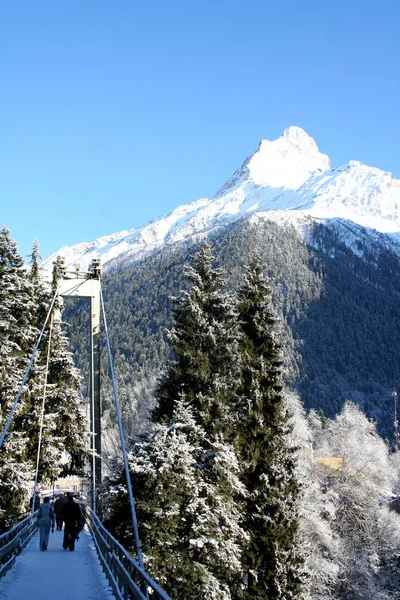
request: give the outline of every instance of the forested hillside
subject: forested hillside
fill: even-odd
[[[115,461],[99,493],[101,515],[107,527],[132,554],[139,556],[139,538],[146,567],[171,596],[181,600],[268,600],[348,600],[352,598],[399,599],[398,576],[400,530],[398,515],[390,511],[392,492],[398,482],[398,453],[391,453],[376,432],[375,425],[350,401],[332,420],[311,409],[307,419],[299,397],[282,387],[281,337],[270,301],[272,291],[264,276],[265,269],[256,253],[249,257],[238,289],[226,291],[225,271],[219,268],[209,244],[202,244],[184,268],[189,288],[180,292],[173,309],[173,325],[170,340],[176,356],[167,363],[155,391],[158,404],[151,414],[151,429],[145,434],[130,436],[127,464],[123,468]],[[133,490],[139,535],[134,537],[128,502],[128,486]]]
[[[393,439],[392,391],[398,386],[400,378],[396,333],[400,317],[400,263],[398,257],[377,242],[372,242],[365,235],[365,242],[358,242],[357,255],[343,244],[334,228],[316,224],[307,234],[307,245],[294,228],[267,221],[254,225],[241,221],[209,237],[215,255],[228,275],[227,288],[237,288],[242,280],[243,268],[254,250],[258,251],[261,261],[267,266],[273,292],[273,305],[282,319],[286,382],[298,389],[306,408],[322,409],[327,416],[332,417],[339,411],[346,399],[354,400],[366,414],[377,420],[380,433]],[[103,289],[121,402],[124,408],[125,426],[130,433],[143,427],[148,409],[152,404],[152,389],[171,352],[168,340],[173,300],[183,286],[183,267],[196,245],[187,243],[163,249],[135,263],[118,263],[105,271],[103,278]],[[86,362],[85,321],[87,313],[74,305],[67,310],[64,318],[71,323],[70,333],[79,363],[84,369]],[[110,426],[114,419],[105,353],[103,353],[103,408],[106,421]]]

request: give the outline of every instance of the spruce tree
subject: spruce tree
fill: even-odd
[[[54,423],[53,428],[57,436],[62,439],[63,456],[61,475],[76,474],[81,475],[89,450],[89,437],[90,429],[88,421],[84,413],[81,394],[82,378],[80,373],[74,364],[73,356],[69,348],[69,340],[65,332],[65,325],[61,318],[63,306],[58,298],[55,304],[55,315],[60,317],[53,320],[53,329],[48,378],[49,384],[53,386],[54,392],[49,396],[48,409],[54,416]],[[58,262],[55,264],[53,275],[52,289],[53,293],[61,275]]]
[[[18,252],[16,242],[11,238],[9,229],[5,226],[0,232],[0,427],[3,431],[29,362],[38,332],[31,322],[31,316],[35,309],[32,297],[32,289],[22,257]],[[27,404],[32,393],[32,378],[26,382],[19,404],[16,409],[0,452],[0,520],[5,527],[14,520],[19,518],[26,508],[26,501],[29,496],[33,470],[30,462],[28,450],[29,438],[21,423],[28,409]]]
[[[175,324],[171,337],[176,358],[169,366],[158,390],[160,404],[154,415],[154,432],[146,440],[135,444],[129,458],[144,556],[151,574],[176,598],[200,600],[230,600],[236,588],[241,568],[241,545],[247,535],[241,524],[242,515],[240,501],[246,491],[238,478],[239,467],[234,449],[230,443],[237,417],[232,411],[240,363],[237,359],[238,330],[233,302],[223,295],[224,280],[221,271],[213,265],[214,260],[209,244],[203,244],[186,271],[192,286],[176,301]],[[126,495],[121,488],[123,478],[116,482],[119,494],[112,494],[106,522],[116,533],[122,542],[129,542],[120,519],[127,511],[124,501]]]
[[[45,332],[38,361],[41,371],[41,382],[40,391],[31,404],[31,412],[25,420],[25,427],[30,435],[29,449],[31,455],[37,456],[42,405],[44,400],[44,415],[39,463],[38,481],[48,483],[60,475],[79,474],[82,470],[85,456],[88,446],[88,425],[83,414],[80,391],[81,377],[74,365],[72,355],[68,348],[69,342],[64,332],[61,317],[62,305],[60,299],[56,297],[49,326]],[[43,325],[57,287],[57,280],[60,274],[56,264],[50,293],[41,280],[39,263],[40,255],[38,246],[36,242],[31,257],[31,269],[30,274],[36,301],[36,309],[35,318],[39,327]],[[47,374],[45,371],[48,356]]]
[[[294,451],[290,444],[288,418],[282,388],[282,362],[280,345],[276,329],[276,321],[270,305],[271,292],[265,279],[259,259],[255,253],[246,272],[245,281],[238,293],[238,308],[241,331],[242,375],[240,394],[242,401],[238,407],[241,417],[238,429],[237,444],[241,465],[241,478],[247,490],[243,527],[250,536],[243,555],[245,589],[242,597],[246,599],[285,600],[302,597],[302,559],[298,544],[299,517],[298,512],[299,485],[296,479]]]
[[[200,246],[197,254],[192,257],[192,264],[186,268],[186,274],[191,290],[182,292],[180,297],[176,299],[174,311],[174,327],[171,333],[170,340],[176,356],[175,360],[171,361],[156,393],[159,403],[154,415],[156,420],[164,417],[168,418],[172,416],[175,403],[182,393],[193,410],[196,420],[204,429],[207,434],[214,435],[223,432],[225,439],[235,426],[236,418],[230,409],[234,402],[240,367],[237,351],[238,345],[238,329],[233,299],[223,293],[225,282],[222,270],[214,265],[215,259],[210,245],[206,242]]]
[[[232,498],[244,492],[238,477],[238,464],[234,453],[230,447],[221,442],[211,443],[197,422],[190,408],[182,397],[175,404],[174,413],[169,423],[156,424],[152,435],[136,442],[129,457],[130,468],[146,568],[167,593],[181,600],[231,600],[230,589],[240,571],[241,541],[246,535],[241,526],[241,511]],[[108,500],[105,523],[115,534],[125,547],[135,548],[131,525],[126,518],[129,514],[124,478],[119,478]]]
[[[49,309],[52,296],[41,281],[39,264],[40,258],[39,248],[36,241],[31,255],[32,267],[30,271],[26,268],[8,229],[4,227],[0,235],[0,425],[3,430],[21,384],[35,345]],[[79,390],[80,379],[68,348],[68,341],[63,331],[60,321],[55,321],[52,330],[49,366],[47,377],[45,412],[41,454],[39,464],[39,480],[46,485],[59,474],[74,471],[81,467],[87,441],[87,428],[81,411]],[[35,475],[49,335],[48,327],[33,362],[0,453],[0,527],[5,528],[22,516],[27,509]]]
[[[48,375],[48,383],[46,399],[46,428],[47,432],[41,460],[42,468],[42,475],[50,479],[60,475],[64,476],[69,474],[82,475],[85,460],[89,450],[89,425],[85,414],[80,390],[82,381],[79,371],[75,367],[72,355],[69,349],[69,341],[63,329],[63,322],[55,320],[53,327]]]

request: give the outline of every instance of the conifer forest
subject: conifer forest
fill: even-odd
[[[103,270],[102,283],[140,537],[146,570],[174,600],[400,600],[400,517],[392,500],[399,492],[400,455],[394,444],[392,394],[400,379],[395,332],[399,324],[400,265],[398,257],[383,248],[370,248],[367,262],[340,243],[334,229],[316,225],[306,244],[293,228],[266,221],[252,226],[242,220],[203,240],[163,248],[135,262],[119,261]],[[48,371],[39,478],[44,485],[64,474],[84,475],[87,469],[89,429],[87,417],[88,367],[87,311],[83,300],[73,303],[55,304],[50,329],[46,331],[0,454],[0,531],[4,531],[27,513],[36,465],[44,376]],[[57,272],[50,283],[42,276],[40,249],[36,242],[26,265],[7,226],[0,231],[0,424],[3,429],[51,303]],[[106,528],[135,556],[136,546],[131,524],[127,483],[118,445],[116,416],[106,351],[101,354],[103,481],[98,491],[98,513]]]

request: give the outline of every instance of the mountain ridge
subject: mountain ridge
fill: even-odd
[[[43,270],[49,272],[57,255],[65,257],[67,265],[79,264],[85,271],[93,258],[101,258],[103,265],[121,258],[135,260],[141,258],[167,243],[173,244],[198,236],[202,236],[241,218],[252,217],[275,220],[290,219],[300,231],[309,219],[325,220],[338,219],[347,220],[368,229],[388,235],[387,244],[392,244],[395,252],[400,252],[400,181],[393,178],[392,174],[354,160],[340,167],[332,167],[328,156],[320,152],[314,139],[299,127],[291,126],[285,130],[277,140],[262,140],[254,153],[248,157],[211,199],[201,198],[191,203],[179,206],[171,212],[140,227],[121,231],[101,237],[95,240],[61,248],[43,262]]]

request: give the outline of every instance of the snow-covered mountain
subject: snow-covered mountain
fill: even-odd
[[[387,243],[393,242],[395,248],[400,248],[400,180],[394,179],[391,173],[353,161],[340,167],[332,168],[328,156],[320,152],[314,140],[303,129],[292,126],[285,130],[280,138],[274,141],[263,140],[254,154],[245,160],[243,164],[223,186],[212,199],[203,198],[192,203],[178,207],[172,212],[139,228],[123,231],[99,238],[92,242],[63,247],[43,262],[44,270],[49,270],[57,255],[65,257],[68,265],[80,264],[81,269],[85,270],[93,258],[100,258],[103,266],[115,259],[121,258],[134,260],[150,253],[166,243],[174,244],[191,237],[205,234],[240,218],[257,219],[263,218],[294,223],[300,230],[311,218],[324,221],[335,219],[344,220],[372,230],[371,233],[387,234]]]

